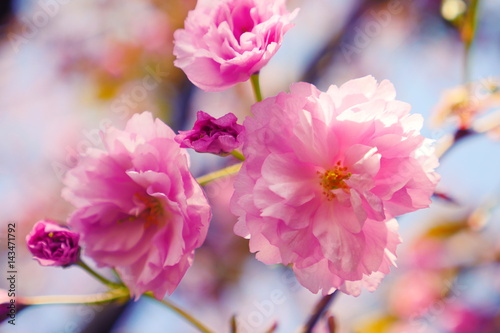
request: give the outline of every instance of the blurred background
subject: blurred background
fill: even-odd
[[[331,332],[327,318],[333,315],[336,332],[500,332],[500,140],[500,3],[496,0],[357,0],[289,0],[288,9],[301,9],[280,50],[260,74],[263,96],[273,96],[297,81],[308,81],[325,91],[328,86],[366,75],[392,81],[400,98],[426,119],[422,133],[437,141],[438,152],[443,154],[438,171],[442,178],[430,208],[399,218],[403,243],[398,249],[398,268],[394,268],[374,293],[365,292],[358,298],[339,294],[314,332]],[[132,113],[150,110],[176,130],[190,129],[198,109],[217,117],[232,111],[243,121],[254,98],[248,81],[222,93],[207,93],[195,88],[173,64],[173,32],[182,26],[188,11],[195,7],[195,0],[75,0],[3,1],[0,5],[0,236],[0,266],[3,272],[7,262],[6,241],[7,223],[16,223],[17,294],[24,296],[98,293],[105,289],[77,267],[65,269],[39,266],[27,252],[24,239],[36,220],[48,218],[64,222],[72,209],[60,196],[63,175],[89,147],[100,147],[99,132],[110,126],[122,127]],[[232,193],[232,178],[223,178],[205,187],[215,212],[206,243],[197,251],[195,262],[171,299],[218,332],[230,332],[230,316],[236,315],[239,333],[268,332],[277,322],[276,332],[294,332],[305,323],[319,297],[299,285],[290,271],[282,266],[265,266],[248,253],[248,242],[231,233],[235,219],[226,208]],[[0,332],[105,332],[122,333],[145,332],[197,332],[180,317],[148,299],[106,306],[56,305],[26,307],[16,315],[16,326],[0,322]],[[192,172],[197,176],[233,162],[230,158],[192,154]],[[0,278],[0,288],[7,288],[6,278]]]

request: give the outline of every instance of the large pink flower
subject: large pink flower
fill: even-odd
[[[289,13],[285,6],[285,0],[199,0],[195,9],[189,12],[184,29],[177,30],[174,34],[175,43],[174,54],[178,59],[173,63],[185,72],[190,81],[200,88],[207,91],[221,91],[241,82],[248,80],[250,76],[260,70],[278,50],[283,40],[283,35],[293,26],[290,22],[295,16],[297,12]]]
[[[76,167],[68,172],[64,180],[66,186],[62,196],[78,208],[70,217],[69,225],[81,234],[81,241],[85,247],[85,253],[102,266],[114,267],[136,298],[146,291],[152,291],[157,298],[162,298],[166,292],[172,293],[191,264],[195,248],[200,247],[205,238],[211,214],[209,205],[199,185],[190,173],[188,155],[174,140],[175,134],[170,128],[158,119],[154,120],[149,112],[133,116],[128,122],[124,131],[111,127],[102,135],[107,150],[89,149],[86,156],[81,159]]]
[[[239,235],[250,238],[250,250],[257,253],[258,259],[268,264],[292,264],[299,281],[311,291],[326,294],[338,289],[357,296],[363,286],[373,291],[395,261],[395,252],[399,239],[396,222],[392,217],[428,206],[438,177],[432,170],[438,164],[426,139],[419,134],[422,123],[422,116],[409,114],[410,106],[395,99],[395,89],[389,81],[383,81],[379,86],[372,76],[346,82],[342,87],[331,86],[325,94],[306,82],[291,85],[290,94],[284,93],[254,105],[252,109],[254,116],[245,119],[246,138],[243,148],[246,160],[235,181],[235,193],[232,199],[232,212],[240,217],[234,231]]]

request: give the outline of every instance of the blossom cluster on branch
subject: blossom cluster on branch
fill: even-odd
[[[289,90],[262,100],[257,75],[278,50],[298,11],[288,12],[284,0],[200,0],[187,17],[184,28],[175,32],[175,65],[183,70],[193,84],[207,92],[222,91],[251,78],[258,100],[251,108],[251,115],[239,121],[232,112],[217,119],[203,111],[199,111],[193,129],[176,134],[168,125],[148,112],[133,115],[123,130],[111,126],[101,133],[105,148],[91,148],[65,176],[62,197],[76,208],[66,221],[69,229],[47,222],[39,222],[27,238],[28,247],[40,264],[66,266],[80,262],[80,252],[101,267],[115,269],[119,282],[104,282],[112,287],[126,288],[136,301],[142,295],[151,295],[160,300],[175,290],[193,262],[195,252],[205,241],[212,213],[202,186],[190,172],[190,159],[186,149],[223,156],[233,155],[241,160],[241,167],[236,175],[230,209],[238,219],[234,229],[236,235],[249,239],[249,251],[266,264],[290,265],[300,283],[313,293],[329,295],[338,290],[357,297],[364,289],[374,291],[396,261],[396,248],[401,241],[395,217],[428,207],[440,176],[434,171],[438,164],[431,141],[420,134],[423,122],[422,116],[410,112],[410,105],[396,99],[396,90],[390,82],[369,76],[351,80],[339,86],[332,85],[324,92],[307,82],[291,83]]]

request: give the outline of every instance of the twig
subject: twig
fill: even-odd
[[[317,304],[314,309],[312,314],[308,320],[304,327],[301,331],[301,333],[311,333],[314,327],[322,315],[326,310],[329,306],[335,297],[338,293],[338,289],[335,292],[329,295],[323,297]]]

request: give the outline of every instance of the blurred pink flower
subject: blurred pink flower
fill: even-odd
[[[492,333],[500,332],[500,313],[497,306],[491,307],[492,306],[472,307],[462,302],[455,300],[453,302],[449,301],[445,304],[444,313],[441,313],[437,319],[441,321],[440,326],[442,326],[445,332],[454,333],[464,333],[477,332]]]
[[[437,126],[441,126],[447,121],[454,120],[458,120],[458,127],[462,129],[467,129],[471,127],[478,116],[490,109],[500,106],[500,81],[496,78],[489,78],[455,87],[444,91],[438,103],[434,108],[434,112],[432,120],[433,125]]]
[[[395,260],[396,245],[400,242],[393,217],[428,206],[439,175],[432,171],[438,164],[426,139],[419,134],[422,123],[421,115],[409,115],[409,104],[395,100],[395,89],[389,81],[379,84],[370,76],[350,81],[340,87],[331,86],[325,94],[306,82],[291,85],[289,94],[283,93],[253,105],[254,116],[245,119],[246,139],[242,148],[246,159],[235,181],[235,194],[232,199],[232,212],[240,217],[234,229],[238,235],[250,238],[250,250],[257,253],[257,258],[267,264],[292,264],[299,281],[311,291],[327,294],[339,289],[349,294],[358,295],[362,285],[373,291]]]
[[[185,27],[176,31],[174,35],[174,54],[177,58],[173,64],[183,70],[191,82],[200,88],[207,91],[222,91],[238,83],[248,80],[251,75],[258,72],[278,50],[283,40],[283,35],[293,26],[290,22],[296,15],[299,10],[289,13],[285,6],[285,0],[200,0],[194,10],[190,11],[185,21]]]
[[[390,312],[398,317],[403,318],[412,319],[424,316],[431,306],[440,300],[447,289],[446,282],[448,281],[442,273],[438,271],[418,269],[411,269],[400,275],[392,282],[388,297],[389,306]]]
[[[159,119],[154,120],[150,112],[145,112],[130,118],[124,131],[111,127],[102,135],[107,150],[92,149],[81,159],[76,167],[68,172],[64,180],[66,186],[62,196],[78,208],[70,217],[69,224],[81,234],[82,242],[85,246],[85,253],[96,261],[99,266],[115,267],[123,281],[137,298],[144,292],[152,291],[157,298],[163,298],[166,292],[172,294],[192,262],[195,248],[200,247],[205,239],[211,214],[209,206],[201,188],[188,170],[189,161],[187,153],[174,140],[175,133]]]
[[[237,119],[234,114],[229,113],[217,119],[202,111],[198,111],[197,118],[192,130],[186,131],[182,131],[175,137],[175,141],[179,143],[182,148],[191,148],[200,153],[211,153],[223,156],[230,154],[235,149],[241,145],[240,137],[244,127],[236,123]]]
[[[26,237],[27,247],[37,261],[43,266],[68,266],[76,263],[79,259],[79,254],[80,250],[79,241],[80,235],[76,232],[70,230],[52,221],[46,220],[41,220],[34,225],[32,230]]]

